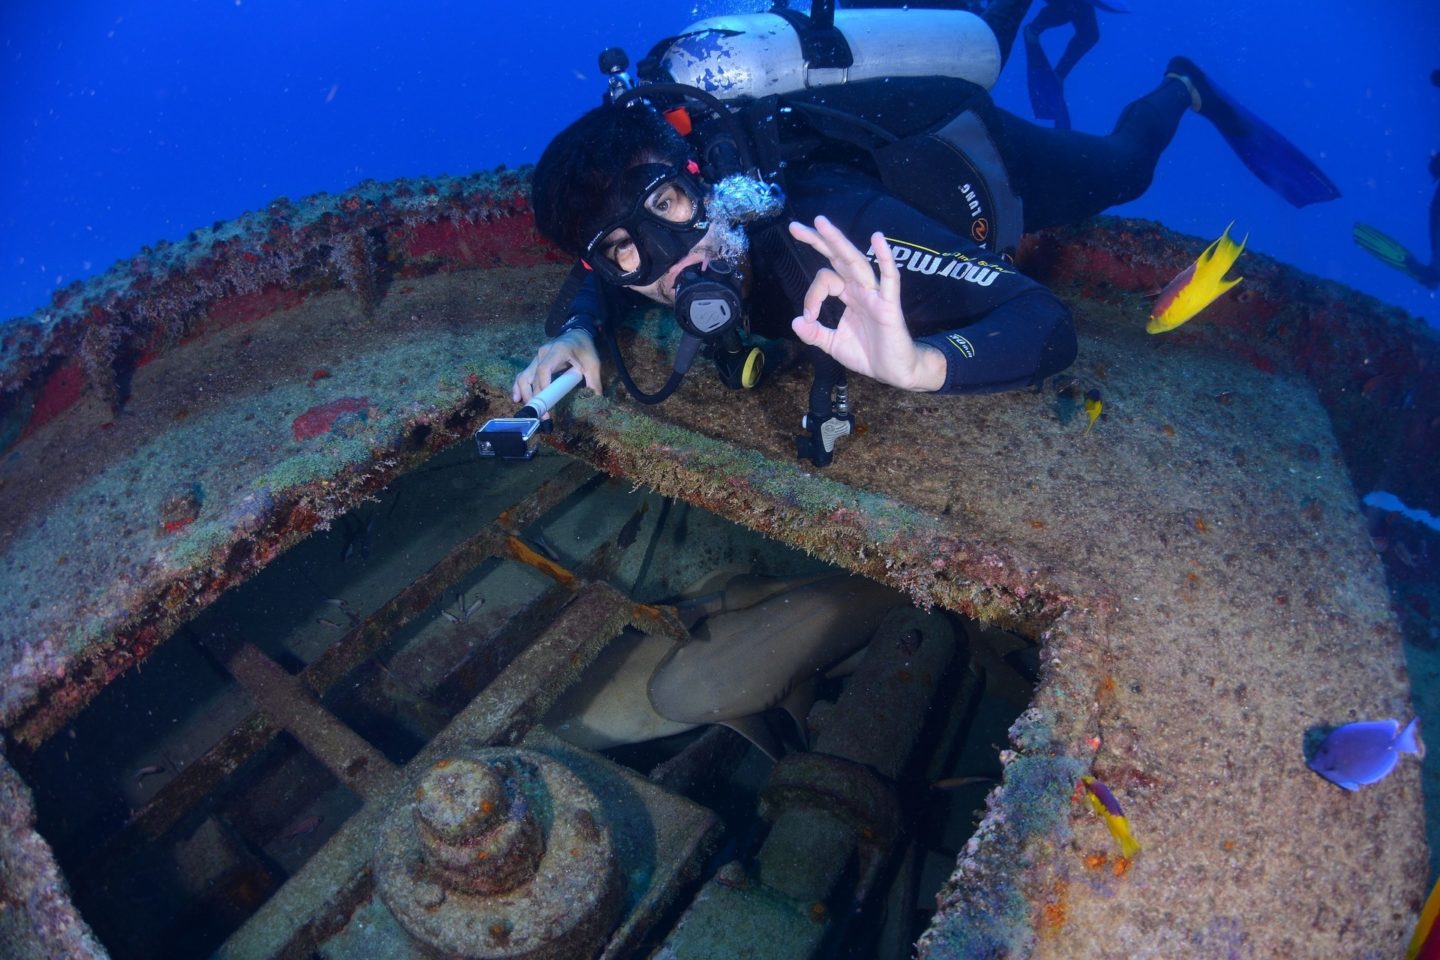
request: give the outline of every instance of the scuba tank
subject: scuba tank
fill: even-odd
[[[1004,256],[1013,255],[1023,228],[1023,204],[1012,188],[999,149],[982,118],[969,108],[974,93],[982,96],[997,81],[1004,59],[1001,45],[988,21],[973,13],[954,9],[834,8],[834,0],[813,0],[809,16],[778,6],[769,13],[710,17],[657,44],[637,67],[641,82],[698,89],[740,112],[753,105],[762,119],[746,123],[755,145],[754,162],[763,178],[783,182],[782,168],[800,158],[787,147],[769,102],[803,117],[812,133],[843,148],[859,148],[874,175],[898,198],[934,216],[985,249]],[[934,191],[934,183],[953,184],[953,191]],[[916,178],[916,169],[927,169],[931,176]]]
[[[705,90],[723,100],[791,93],[816,87],[888,77],[945,76],[967,80],[989,90],[999,76],[1002,60],[1000,45],[986,22],[969,11],[937,9],[850,9],[833,12],[833,24],[821,12],[806,18],[789,9],[759,14],[712,17],[699,21],[657,47],[650,60],[675,82]]]

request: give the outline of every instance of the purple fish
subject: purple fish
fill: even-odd
[[[1084,777],[1082,779],[1086,788],[1095,796],[1104,808],[1105,812],[1112,816],[1123,817],[1124,813],[1118,801],[1108,787],[1102,782],[1092,777]]]
[[[1338,727],[1327,736],[1308,764],[1312,770],[1345,789],[1355,791],[1362,785],[1378,782],[1392,771],[1402,753],[1412,753],[1423,758],[1424,748],[1418,734],[1418,717],[1401,729],[1397,720],[1388,720],[1350,723]]]

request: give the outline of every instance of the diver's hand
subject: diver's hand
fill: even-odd
[[[556,375],[572,367],[579,369],[584,377],[585,386],[597,394],[601,392],[600,377],[600,362],[593,339],[585,330],[574,329],[562,334],[539,347],[535,358],[516,378],[512,387],[512,401],[522,405],[548,386]]]
[[[908,332],[900,302],[900,276],[891,250],[882,233],[876,232],[871,238],[879,269],[878,283],[868,258],[824,216],[816,218],[814,229],[794,221],[790,225],[791,235],[825,255],[832,267],[818,272],[804,296],[803,315],[792,320],[792,328],[802,342],[819,347],[848,369],[890,385],[913,391],[936,391],[945,384],[946,360],[940,350],[916,342]],[[845,308],[836,329],[829,329],[817,321],[822,304],[831,296],[839,298]]]

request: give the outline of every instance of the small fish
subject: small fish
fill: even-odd
[[[1418,735],[1418,717],[1401,729],[1398,721],[1392,719],[1344,724],[1329,733],[1307,765],[1318,774],[1345,789],[1355,791],[1361,786],[1378,782],[1392,771],[1402,753],[1412,753],[1423,759],[1424,746]]]
[[[1440,934],[1435,933],[1435,921],[1440,912],[1440,880],[1436,881],[1422,909],[1415,929],[1405,955],[1405,960],[1437,960],[1440,956]]]
[[[931,783],[930,789],[938,791],[956,789],[977,785],[990,785],[997,782],[994,778],[982,776],[965,776],[959,777],[944,778]]]
[[[1086,797],[1094,811],[1103,817],[1112,835],[1120,844],[1122,856],[1127,859],[1132,858],[1142,849],[1131,832],[1127,819],[1118,801],[1106,785],[1092,776],[1081,777],[1086,793]]]
[[[166,767],[159,764],[151,764],[142,767],[135,771],[134,776],[134,783],[138,786],[142,784],[146,777],[166,772]]]
[[[1103,404],[1099,389],[1092,389],[1085,394],[1084,409],[1089,421],[1084,432],[1088,435],[1103,411]]]
[[[354,514],[346,514],[342,519],[342,526],[345,531],[341,554],[341,562],[346,563],[356,556],[363,562],[369,561],[373,539],[373,533],[376,525],[377,515],[373,510],[364,519]]]
[[[1240,256],[1248,239],[1248,235],[1238,246],[1229,238],[1229,230],[1233,225],[1233,220],[1223,234],[1204,251],[1195,262],[1180,273],[1162,290],[1152,310],[1146,330],[1152,334],[1168,331],[1188,321],[1242,279],[1224,280],[1225,274]]]
[[[622,527],[617,537],[617,545],[622,549],[626,549],[635,543],[642,520],[648,508],[648,500],[641,503],[641,505]]]
[[[312,814],[295,822],[283,832],[282,839],[295,839],[309,834],[315,831],[323,821],[323,816],[316,814]]]
[[[539,552],[552,561],[557,563],[561,563],[561,558],[558,552],[552,547],[541,533],[537,532],[529,536],[529,541]]]

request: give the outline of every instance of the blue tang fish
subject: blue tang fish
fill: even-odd
[[[1362,785],[1378,782],[1392,771],[1402,753],[1412,753],[1423,758],[1424,747],[1418,736],[1418,717],[1401,730],[1398,721],[1392,719],[1345,724],[1331,731],[1307,765],[1323,777],[1348,790],[1356,790]]]

